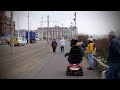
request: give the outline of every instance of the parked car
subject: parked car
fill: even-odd
[[[27,44],[27,40],[26,39],[21,37],[17,37],[18,43],[18,44],[23,46]]]
[[[39,37],[36,36],[35,38],[37,42],[38,41],[40,40]]]
[[[14,39],[14,45],[17,46],[21,46],[22,45],[23,46],[27,44],[27,40],[22,38],[23,37],[17,37],[15,38]],[[11,43],[10,41],[10,45],[11,47]]]
[[[24,37],[22,41],[23,45],[26,45],[27,43],[27,41]]]

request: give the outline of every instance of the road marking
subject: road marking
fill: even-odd
[[[30,51],[31,52],[24,53],[14,57],[8,59],[0,62],[0,63],[11,60],[11,59],[16,58],[20,56],[25,55],[32,52],[37,51],[43,48],[47,48],[46,47],[42,47],[42,48]]]
[[[54,54],[49,54],[40,61],[36,64],[34,65],[36,66],[34,66],[29,70],[20,76],[18,79],[20,79],[26,74],[32,70],[34,68],[40,63],[46,59],[47,57],[51,55],[52,56]]]

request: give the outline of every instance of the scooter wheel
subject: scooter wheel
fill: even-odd
[[[66,75],[69,76],[70,76],[70,72],[66,72]]]
[[[81,69],[78,74],[79,76],[83,76],[83,69]]]
[[[69,76],[70,76],[70,71],[69,73],[68,68],[66,71],[66,75]]]

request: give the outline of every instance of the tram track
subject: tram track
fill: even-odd
[[[32,49],[37,49],[42,47],[45,46],[44,44],[42,45],[40,45],[36,47],[37,46],[32,47],[34,46],[30,46],[30,49],[27,47],[26,51],[25,48],[19,48],[17,51],[15,48],[15,53],[16,54],[12,55],[8,53],[10,55],[5,56],[7,55],[0,55],[0,60],[3,60],[7,58],[11,58],[15,56],[16,57],[17,55],[18,57],[20,53],[30,52],[34,50]]]
[[[42,59],[40,59],[42,60],[37,63],[26,72],[21,75],[18,79],[22,79],[22,77],[23,77],[36,67],[44,61],[45,61],[46,58],[53,55],[54,54],[48,54],[47,56]],[[39,71],[33,78],[34,80],[35,78],[41,71],[46,65],[46,63]],[[49,61],[50,61],[50,60],[49,59]],[[47,62],[48,62],[48,61],[47,60]]]
[[[23,53],[13,57],[7,59],[0,62],[1,63],[15,58],[28,54],[39,50],[43,48],[46,48],[44,47],[37,49],[29,51],[30,52]]]
[[[49,48],[50,47],[46,47],[42,48],[41,48],[33,52],[27,53],[26,55],[24,54],[20,56],[12,58],[12,59],[7,60],[0,63],[0,73],[1,73],[8,70],[10,68],[17,65],[18,64],[25,61],[27,59],[29,59],[37,55],[38,55],[46,50],[45,48]]]
[[[50,50],[50,48],[39,53],[30,58],[29,58],[20,63],[18,63],[17,65],[14,65],[13,67],[9,68],[4,72],[2,73],[1,74],[3,78],[6,78],[4,76],[7,75],[8,78],[15,78],[18,75],[18,76],[28,71],[29,68],[37,64],[38,62],[41,62],[41,59],[43,59],[45,57],[50,54],[50,51],[49,50]],[[10,75],[11,77],[8,76]],[[22,72],[24,72],[22,73]],[[18,74],[19,73],[19,74]],[[16,75],[17,74],[17,75]],[[16,75],[16,76],[15,76]]]

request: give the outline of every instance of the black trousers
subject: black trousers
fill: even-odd
[[[61,52],[64,52],[64,46],[59,47],[61,48]]]
[[[56,52],[56,48],[53,48],[53,52]]]

